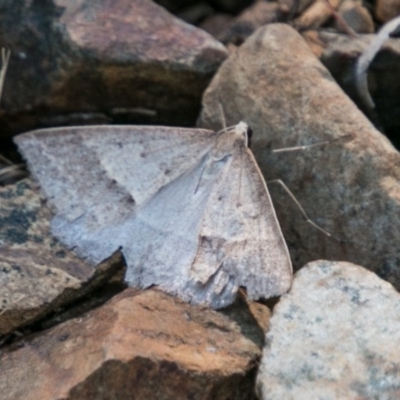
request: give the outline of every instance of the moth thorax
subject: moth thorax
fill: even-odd
[[[235,136],[240,138],[240,139],[244,141],[246,147],[249,147],[251,135],[251,130],[247,123],[240,121],[234,128],[234,132]]]

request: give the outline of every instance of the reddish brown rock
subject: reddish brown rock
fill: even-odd
[[[118,253],[95,268],[79,259],[50,236],[50,228],[51,210],[44,205],[45,201],[30,179],[26,179],[14,185],[10,185],[0,189],[0,335],[8,333],[16,329],[27,325],[47,315],[52,311],[86,294],[105,282],[113,275],[123,268],[123,263]]]
[[[230,317],[208,309],[191,306],[161,292],[153,290],[143,292],[128,289],[101,307],[77,318],[66,322],[40,335],[25,341],[23,346],[3,354],[0,360],[0,390],[3,400],[62,400],[143,399],[231,399],[254,399],[254,379],[256,363],[260,356],[263,337],[263,331],[246,309],[246,304],[237,305],[239,313],[232,312]],[[241,317],[240,313],[246,313],[247,321]]]
[[[319,259],[344,260],[363,265],[400,288],[400,276],[398,236],[400,229],[400,155],[383,135],[379,133],[340,88],[326,69],[318,60],[298,33],[285,24],[271,24],[256,31],[221,67],[204,96],[201,127],[221,128],[221,117],[218,104],[222,103],[228,127],[242,120],[248,123],[254,132],[252,148],[266,180],[282,179],[313,220],[337,238],[328,237],[307,223],[288,195],[276,184],[268,185],[295,267],[299,268],[309,261]],[[337,139],[326,146],[318,146],[302,151],[272,154],[271,149],[313,144]]]
[[[382,22],[386,22],[400,15],[400,1],[398,0],[377,0],[375,4],[375,15],[378,20]]]
[[[26,0],[18,2],[5,2],[0,7],[0,36],[2,45],[10,49],[12,53],[6,78],[2,100],[3,112],[0,118],[3,134],[12,134],[40,126],[48,126],[106,121],[124,122],[129,121],[187,125],[194,122],[200,108],[201,94],[226,54],[225,47],[203,31],[187,24],[171,15],[164,9],[149,0],[126,0],[94,2],[86,0],[71,2],[63,0],[52,0],[40,5]]]
[[[205,19],[199,26],[199,27],[207,32],[216,38],[218,38],[225,33],[226,30],[230,28],[231,23],[234,18],[228,14],[216,13]]]

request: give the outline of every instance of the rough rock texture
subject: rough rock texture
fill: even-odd
[[[400,156],[386,138],[377,131],[337,85],[330,74],[318,60],[298,33],[288,26],[281,24],[271,24],[258,30],[222,65],[205,94],[203,100],[204,107],[200,122],[201,127],[221,128],[221,118],[218,103],[222,103],[227,124],[232,125],[241,120],[246,121],[254,131],[252,147],[259,165],[267,180],[282,179],[314,221],[337,238],[328,237],[306,222],[299,210],[278,184],[270,184],[269,188],[295,267],[299,268],[309,261],[318,259],[344,260],[356,263],[376,272],[383,278],[400,287],[400,248],[398,244],[398,233],[400,229]],[[338,139],[325,146],[318,146],[302,151],[271,154],[271,148],[276,149],[322,142]]]
[[[191,306],[161,292],[152,290],[142,292],[128,289],[103,306],[79,318],[73,319],[31,339],[25,341],[24,346],[3,354],[0,360],[0,390],[2,400],[54,400],[164,399],[230,399],[253,399],[256,362],[260,356],[264,333],[244,302],[226,311],[229,316],[204,308]]]
[[[400,1],[398,0],[377,0],[375,4],[375,15],[378,20],[382,22],[386,22],[400,15]]]
[[[118,253],[95,268],[79,259],[50,236],[50,227],[51,211],[43,204],[45,200],[39,193],[30,179],[26,179],[15,184],[0,189],[0,334],[5,334],[45,316],[51,311],[72,301],[91,291],[95,287],[103,283],[124,266]]]
[[[88,0],[69,1],[61,0],[51,0],[41,3],[26,0],[17,2],[3,2],[0,6],[0,44],[12,51],[2,99],[3,112],[0,117],[1,135],[17,133],[34,127],[97,122],[109,120],[118,122],[137,121],[165,124],[193,124],[199,112],[202,92],[226,54],[225,47],[203,31],[187,24],[171,15],[164,9],[149,0],[107,0],[94,3]]]
[[[400,67],[400,41],[396,39],[389,39],[384,45],[373,61],[368,72],[369,90],[376,106],[376,111],[379,118],[378,122],[384,129],[395,145],[399,148],[400,142],[398,132],[400,128],[400,121],[398,117],[400,110],[400,81],[398,72]],[[356,92],[354,84],[354,68],[358,57],[366,48],[372,39],[373,35],[360,35],[356,38],[334,33],[310,31],[304,35],[310,46],[346,93],[362,108],[362,104]]]
[[[282,12],[288,14],[294,14],[291,16],[294,16],[303,13],[303,11],[312,5],[317,0],[278,0],[278,4]]]
[[[373,20],[367,8],[363,6],[362,2],[357,0],[344,0],[339,7],[338,12],[339,14],[347,24],[349,26],[357,33],[375,33],[375,28]],[[335,22],[335,28],[340,32],[347,33],[343,26],[342,26],[337,19]]]
[[[232,20],[234,20],[234,17],[228,14],[216,13],[207,18],[199,24],[199,27],[207,32],[216,38],[218,38],[225,33],[225,31],[229,29],[231,25]]]
[[[242,44],[255,30],[264,25],[273,22],[280,22],[284,16],[280,11],[278,3],[276,3],[259,0],[245,10],[236,18],[231,22],[229,28],[222,34],[216,37],[225,44],[231,43],[238,45]]]
[[[329,0],[330,8],[327,4],[325,0],[317,0],[312,3],[313,4],[309,7],[295,20],[295,24],[298,29],[314,29],[319,27],[324,24],[332,17],[332,13],[331,8],[337,10],[341,4],[343,0]]]
[[[317,261],[309,264],[296,274],[291,291],[282,297],[275,309],[270,322],[270,329],[266,336],[266,344],[257,380],[257,386],[260,399],[267,400],[317,399],[332,400],[388,399],[393,400],[400,398],[400,354],[399,350],[400,336],[400,296],[389,283],[382,281],[374,274],[361,267],[349,263],[339,262]]]

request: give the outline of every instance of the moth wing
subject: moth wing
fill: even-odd
[[[188,287],[191,266],[196,256],[198,245],[198,239],[205,210],[215,182],[218,176],[218,172],[208,179],[204,179],[204,171],[207,166],[207,161],[206,157],[194,168],[162,188],[137,214],[135,218],[127,222],[126,231],[126,246],[123,251],[128,265],[125,280],[131,286],[147,287],[151,285],[158,285],[167,292],[178,295],[189,302],[196,297],[196,288]]]
[[[40,130],[27,133],[14,138],[28,163],[30,170],[36,178],[56,213],[52,223],[53,234],[70,247],[76,247],[78,254],[94,262],[98,262],[103,255],[108,256],[121,245],[117,238],[110,240],[110,236],[103,238],[104,228],[118,226],[147,202],[164,186],[194,168],[214,144],[214,133],[210,131],[167,127],[94,126],[90,127],[63,128]],[[81,246],[82,241],[88,242],[89,232],[98,232],[99,244],[89,240],[92,246]],[[99,249],[103,250],[99,253],[93,254]]]
[[[233,154],[231,163],[219,176],[215,183],[206,207],[200,232],[197,254],[192,266],[190,284],[198,290],[193,290],[195,294],[194,301],[199,303],[208,302],[215,308],[223,307],[233,302],[237,291],[241,285],[247,288],[248,297],[252,299],[267,298],[279,295],[287,291],[291,285],[292,271],[290,256],[277,219],[265,182],[250,150],[239,146]]]
[[[36,177],[50,200],[59,211],[72,219],[94,204],[102,203],[118,189],[133,197],[136,204],[141,204],[150,198],[157,190],[189,169],[198,162],[214,143],[214,133],[209,131],[179,128],[143,126],[92,126],[38,130],[19,135],[15,140],[29,164],[30,169]]]

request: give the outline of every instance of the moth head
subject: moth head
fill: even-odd
[[[251,143],[251,139],[253,132],[252,130],[246,122],[241,121],[234,127],[235,133],[238,137],[239,135],[244,140],[246,147],[250,147]]]

